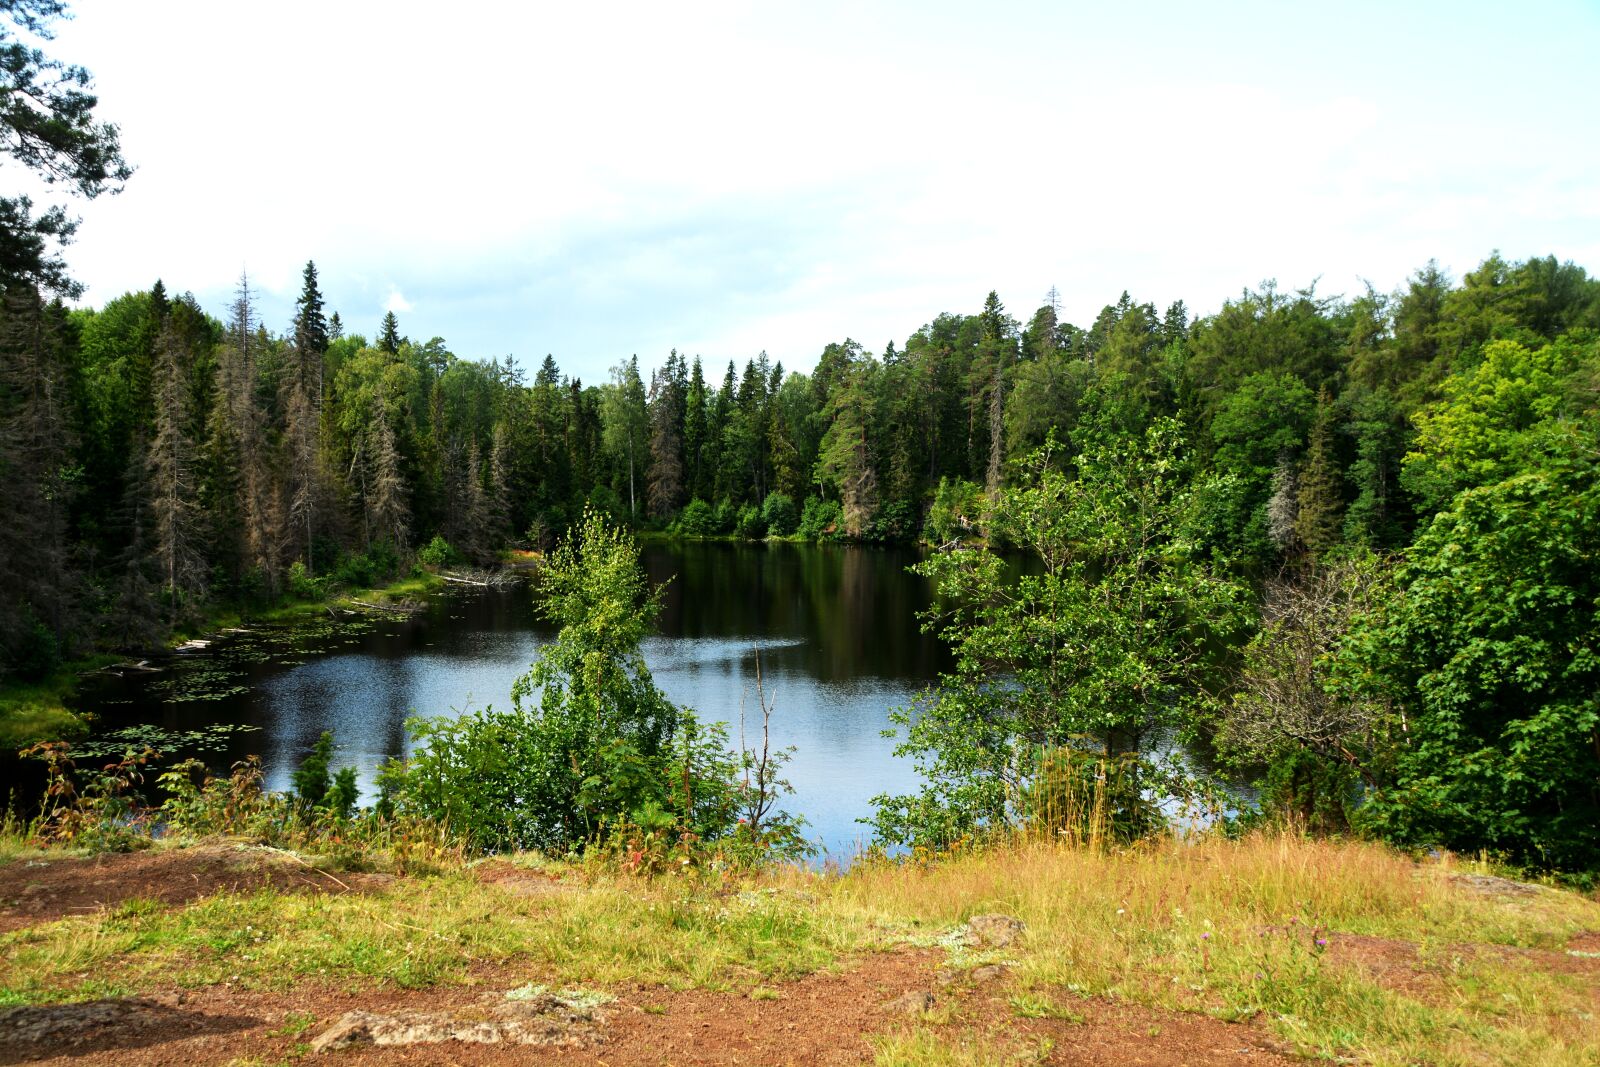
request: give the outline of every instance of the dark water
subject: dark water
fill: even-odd
[[[759,647],[767,694],[774,704],[773,741],[798,749],[787,773],[796,791],[784,805],[808,819],[808,835],[837,857],[848,857],[867,832],[856,820],[870,812],[870,796],[913,788],[914,773],[882,735],[890,708],[904,704],[946,664],[939,642],[920,633],[915,615],[929,603],[928,583],[905,572],[917,555],[908,551],[808,545],[651,544],[643,552],[652,583],[668,582],[658,633],[643,648],[657,683],[674,701],[696,708],[706,720],[728,722],[737,744],[741,711],[758,731],[753,650]],[[336,732],[340,765],[355,764],[366,792],[380,761],[408,751],[405,718],[509,704],[509,690],[552,633],[536,616],[528,585],[498,590],[452,589],[416,616],[347,623],[325,620],[284,632],[236,635],[204,653],[178,657],[169,670],[86,687],[81,705],[100,716],[101,733],[138,724],[184,732],[223,722],[254,728],[225,738],[205,757],[220,768],[252,751],[262,756],[271,789],[287,788],[290,773],[324,729]]]

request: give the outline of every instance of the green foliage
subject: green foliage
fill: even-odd
[[[1533,466],[1563,432],[1562,423],[1580,415],[1586,386],[1592,388],[1596,369],[1600,367],[1600,340],[1583,344],[1568,340],[1532,349],[1512,341],[1495,341],[1485,346],[1478,366],[1444,381],[1442,399],[1416,414],[1416,442],[1403,461],[1402,484],[1418,497],[1426,513],[1441,510],[1463,489],[1492,484]]]
[[[133,173],[122,157],[117,126],[96,121],[97,96],[89,90],[92,78],[86,69],[51,58],[27,40],[50,40],[52,22],[65,15],[65,5],[55,0],[12,0],[0,7],[0,123],[5,131],[3,152],[47,184],[62,184],[85,199],[119,191]],[[81,294],[82,286],[70,280],[55,245],[68,242],[78,226],[59,205],[34,218],[29,196],[0,198],[0,289],[22,283],[72,298]]]
[[[761,520],[770,536],[786,537],[795,533],[799,523],[799,514],[792,497],[780,492],[773,492],[768,494],[762,505],[761,512]]]
[[[334,737],[331,731],[323,731],[310,752],[291,775],[291,783],[295,798],[304,807],[308,809],[323,806],[331,784],[330,768],[334,750]]]
[[[1600,864],[1600,603],[1600,569],[1593,547],[1600,542],[1600,449],[1592,427],[1548,437],[1549,453],[1538,468],[1461,494],[1417,537],[1397,575],[1398,595],[1357,629],[1346,650],[1348,684],[1354,691],[1391,702],[1397,712],[1390,776],[1370,795],[1362,814],[1365,825],[1389,839],[1408,844],[1442,844],[1461,851],[1490,850],[1518,862],[1568,869],[1593,869]]]
[[[445,567],[460,564],[462,557],[441,535],[435,535],[433,539],[417,553],[419,562],[431,567]]]
[[[741,538],[752,540],[760,539],[766,536],[767,526],[760,510],[754,504],[747,504],[740,509],[734,525],[734,533]]]
[[[539,578],[540,612],[560,629],[528,673],[514,684],[511,712],[487,710],[448,720],[413,720],[412,729],[419,751],[402,774],[390,776],[398,810],[441,821],[482,849],[534,848],[557,853],[582,847],[601,836],[627,835],[630,827],[671,816],[678,833],[711,840],[727,834],[733,825],[733,767],[722,726],[703,726],[690,711],[672,704],[654,684],[639,649],[659,610],[659,591],[650,591],[633,538],[591,510],[573,536],[549,556]]]
[[[994,510],[1011,539],[1037,561],[1038,569],[1010,579],[999,556],[972,547],[936,554],[915,569],[935,582],[941,605],[927,616],[925,626],[951,643],[957,668],[891,719],[905,732],[898,752],[914,757],[927,783],[916,796],[878,796],[874,830],[883,840],[942,846],[967,833],[1012,825],[1025,818],[1020,803],[1040,765],[1040,751],[1089,746],[1107,760],[1140,751],[1146,739],[1192,727],[1205,704],[1216,653],[1245,628],[1243,591],[1208,568],[1190,530],[1195,497],[1177,426],[1159,419],[1142,440],[1105,446],[1079,457],[1076,479],[1055,468],[1047,451],[1034,456],[1019,487],[1001,491]]]
[[[315,601],[323,599],[326,592],[326,580],[312,577],[303,561],[297,560],[289,566],[287,589],[291,596],[297,599]]]
[[[712,536],[716,531],[715,516],[712,507],[704,500],[697,497],[689,502],[679,514],[676,520],[675,527],[678,532],[687,536],[696,537]]]
[[[981,532],[985,516],[986,501],[981,487],[975,483],[959,479],[942,478],[928,513],[924,534],[925,538],[933,544],[940,545],[976,536]]]
[[[806,499],[797,532],[803,539],[817,541],[838,535],[843,513],[838,502],[813,496]]]

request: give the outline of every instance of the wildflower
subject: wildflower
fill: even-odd
[[[1204,932],[1201,936],[1202,940],[1208,939],[1212,936],[1210,932]]]
[[[1318,938],[1315,943],[1319,947],[1326,947],[1328,944],[1328,940],[1325,938]]]

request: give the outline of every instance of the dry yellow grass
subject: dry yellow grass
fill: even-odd
[[[359,984],[427,985],[471,980],[470,962],[520,960],[553,979],[600,985],[637,981],[753,992],[863,953],[910,943],[943,948],[954,967],[1004,961],[1017,977],[1009,1002],[1019,1018],[1074,1018],[1079,998],[1092,997],[1260,1023],[1307,1053],[1377,1063],[1600,1065],[1600,964],[1565,952],[1570,937],[1600,928],[1600,903],[1569,892],[1460,877],[1483,873],[1447,863],[1419,864],[1379,846],[1264,835],[1245,839],[1163,840],[1120,852],[1029,841],[923,864],[864,864],[842,875],[790,868],[755,875],[703,872],[648,881],[603,871],[546,865],[562,885],[530,897],[484,881],[468,868],[429,878],[401,878],[380,894],[336,896],[272,893],[215,897],[173,907],[143,901],[0,936],[0,1003],[86,997],[222,981],[274,987],[306,976]],[[1013,1063],[1039,1052],[932,1020],[879,1044],[880,1062]],[[1028,925],[1021,943],[981,952],[961,943],[960,923],[989,911],[1016,915]]]

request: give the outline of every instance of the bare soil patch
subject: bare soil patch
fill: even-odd
[[[659,1064],[773,1067],[791,1064],[843,1065],[871,1062],[875,1035],[922,1024],[952,1037],[973,1029],[1026,1045],[1047,1037],[1055,1046],[1047,1062],[1072,1066],[1292,1064],[1256,1027],[1096,1001],[1073,1001],[1084,1022],[1017,1019],[1007,1003],[1009,982],[935,986],[939,954],[924,950],[868,955],[841,969],[763,988],[756,994],[634,986],[609,990],[616,998],[568,1041],[533,1047],[508,1041],[447,1040],[395,1045],[359,1043],[322,1054],[310,1051],[315,1040],[358,1012],[412,1021],[496,1019],[495,997],[539,977],[508,966],[479,970],[470,986],[417,991],[387,990],[356,992],[309,985],[285,994],[236,991],[225,986],[81,1006],[30,1009],[100,1019],[106,1025],[4,1030],[0,1035],[0,1063],[137,1065],[223,1063],[237,1059],[278,1062],[291,1057],[308,1064],[557,1064],[578,1067],[636,1067]],[[909,990],[935,990],[935,1014],[920,1020],[885,1008]]]
[[[322,872],[298,862],[286,855],[225,845],[209,845],[183,849],[162,849],[79,858],[21,861],[0,865],[0,933],[68,916],[92,913],[133,899],[149,899],[172,905],[223,892],[248,892],[270,887],[277,890],[338,893],[373,890],[393,880],[387,875]]]

